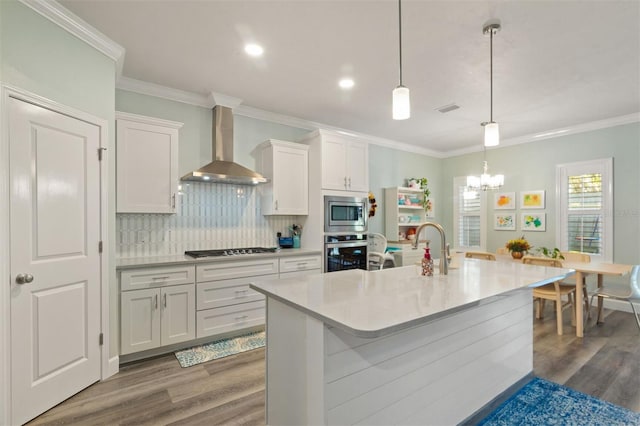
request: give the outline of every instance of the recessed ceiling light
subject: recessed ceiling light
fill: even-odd
[[[339,81],[339,86],[344,89],[351,89],[354,85],[355,84],[353,80],[349,78],[344,78]]]
[[[263,55],[264,51],[264,50],[261,45],[253,44],[247,44],[244,49],[246,53],[250,56],[255,57],[259,57]]]

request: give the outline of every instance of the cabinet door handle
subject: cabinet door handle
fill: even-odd
[[[155,309],[158,309],[158,296],[156,293],[155,298]]]
[[[247,289],[243,290],[236,290],[235,292],[237,297],[245,297],[247,295],[248,291]]]
[[[170,278],[170,276],[155,276],[157,277],[152,277],[153,280],[165,280]]]
[[[249,317],[247,316],[249,315],[245,315],[241,316],[235,317],[235,320],[243,320]]]
[[[176,194],[174,193],[171,198],[171,204],[172,208],[174,208],[175,210],[176,204]]]
[[[276,200],[275,203],[275,209],[277,212],[278,208],[278,200]]]
[[[303,269],[302,268],[306,267],[307,263],[308,262],[301,262],[297,263],[297,265],[298,270],[299,269]]]
[[[344,180],[344,184],[345,188],[348,188],[347,183],[347,178],[345,175]]]
[[[166,308],[167,306],[167,297],[166,292],[163,296],[163,307]]]
[[[350,189],[351,187],[351,177],[349,177],[348,180],[348,185]]]

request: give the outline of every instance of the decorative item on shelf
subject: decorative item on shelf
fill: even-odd
[[[375,216],[375,214],[377,206],[376,200],[374,194],[370,191],[368,195],[369,207],[369,211],[368,216],[371,217]]]
[[[414,228],[409,228],[407,231],[407,232],[406,236],[408,240],[414,240],[416,237],[415,232],[416,234],[416,229]]]
[[[504,246],[510,251],[513,258],[515,259],[519,259],[523,257],[525,253],[529,251],[532,247],[526,239],[522,236],[521,238],[509,240]]]
[[[424,177],[420,178],[411,178],[407,179],[408,184],[410,188],[417,189],[422,189],[423,195],[421,202],[424,209],[427,213],[431,210],[432,206],[428,197],[430,196],[430,191],[428,188],[428,179]],[[418,205],[420,202],[418,199]]]
[[[565,259],[560,250],[556,247],[555,246],[552,250],[546,247],[538,247],[540,248],[536,248],[536,250],[537,254],[545,257],[564,260]]]

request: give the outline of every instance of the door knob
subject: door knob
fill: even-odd
[[[17,284],[21,284],[30,283],[32,282],[34,278],[33,275],[26,273],[28,274],[23,274],[21,273],[16,276],[16,280],[15,280]]]

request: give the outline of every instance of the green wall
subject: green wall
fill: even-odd
[[[385,233],[385,214],[384,207],[385,203],[384,188],[399,186],[406,186],[406,178],[417,178],[426,177],[428,181],[428,186],[431,192],[430,197],[434,203],[435,221],[442,221],[443,210],[440,200],[440,194],[442,194],[442,160],[428,156],[375,145],[369,145],[369,172],[370,190],[375,196],[378,208],[374,217],[369,219],[369,232]],[[435,236],[428,231],[427,238],[434,240]]]
[[[107,163],[109,179],[108,187],[110,243],[115,241],[115,156],[108,155],[115,152],[114,112],[115,108],[115,62],[21,3],[13,0],[0,0],[0,75],[3,83],[74,108],[108,121]],[[111,339],[110,351],[112,356],[117,355],[118,320],[117,311],[118,302],[117,281],[115,266],[115,246],[109,245],[110,256],[109,277],[111,313],[110,317]]]
[[[637,193],[640,180],[640,123],[623,125],[529,143],[490,150],[486,154],[490,174],[501,173],[505,175],[505,191],[546,190],[547,232],[526,232],[525,236],[535,246],[556,247],[556,197],[556,165],[560,164],[604,158],[613,158],[614,228],[614,262],[640,264],[639,216],[640,212],[640,198]],[[481,173],[482,153],[476,153],[443,160],[443,192],[448,201],[443,221],[447,233],[452,233],[453,221],[452,202],[454,177]],[[494,194],[489,193],[487,203],[487,251],[494,251],[508,240],[522,235],[523,231],[493,231],[493,211],[491,204]],[[519,207],[517,229],[520,229]]]

